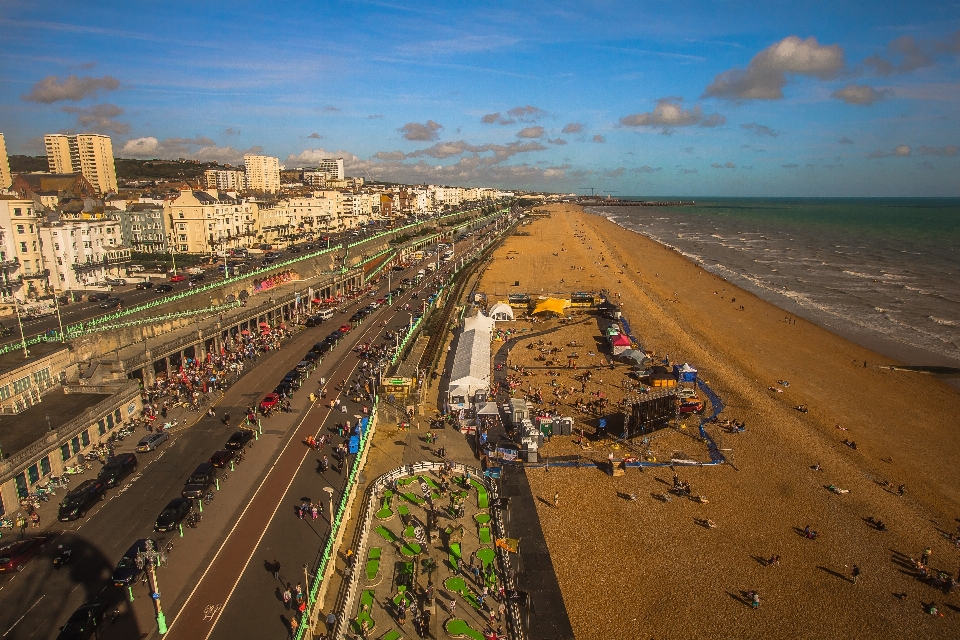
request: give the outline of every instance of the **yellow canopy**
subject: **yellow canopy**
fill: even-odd
[[[564,315],[564,309],[570,307],[571,305],[570,301],[565,299],[549,298],[538,302],[533,312],[534,314],[545,313],[553,313],[560,316]]]

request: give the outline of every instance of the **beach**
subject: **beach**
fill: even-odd
[[[930,547],[929,571],[943,570],[956,578],[960,555],[945,535],[956,531],[960,509],[957,463],[960,458],[955,412],[960,393],[928,375],[885,369],[891,360],[778,308],[708,272],[671,249],[572,205],[555,205],[550,218],[534,220],[504,243],[478,284],[490,303],[512,292],[546,296],[607,289],[621,306],[638,341],[661,357],[694,365],[727,406],[722,416],[746,422],[744,433],[728,434],[708,425],[731,464],[715,467],[677,467],[678,475],[709,500],[705,505],[676,496],[667,503],[652,497],[670,490],[672,469],[630,470],[614,479],[596,468],[534,468],[527,471],[541,521],[576,637],[931,637],[955,634],[960,627],[960,598],[917,580],[915,561]],[[568,451],[571,438],[556,438],[544,450]],[[750,607],[750,591],[760,594],[760,609]],[[819,534],[815,541],[802,535],[807,525]],[[862,571],[856,585],[850,576],[854,564]],[[870,524],[869,518],[885,522],[885,532]],[[764,566],[774,554],[782,557],[776,566]],[[943,618],[926,613],[935,602]],[[828,490],[830,484],[850,492],[841,495]],[[715,529],[698,524],[710,519]]]

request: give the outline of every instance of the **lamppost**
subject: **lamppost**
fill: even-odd
[[[145,550],[138,551],[135,560],[137,567],[142,569],[146,568],[147,573],[151,590],[151,597],[154,601],[159,634],[164,635],[167,631],[166,620],[161,608],[160,595],[156,574],[155,567],[165,561],[165,554],[155,548],[153,540],[147,539],[145,543]]]
[[[333,498],[334,489],[328,486],[323,488],[324,491],[328,493],[330,512],[331,535],[332,535],[332,531],[334,515]]]

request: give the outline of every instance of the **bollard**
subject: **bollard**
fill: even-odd
[[[203,512],[203,508],[202,499],[198,499],[199,511],[201,513]]]
[[[231,460],[230,465],[231,472],[235,471],[234,470],[234,462],[235,461]]]
[[[262,424],[260,419],[258,418],[257,422],[258,426],[258,430],[261,435],[262,433]]]
[[[219,478],[216,478],[215,480],[216,490],[218,491],[220,490],[219,483]]]
[[[183,528],[182,522],[179,526],[179,533],[180,537],[184,537]]]
[[[132,586],[128,586],[128,601],[130,602],[134,602],[134,594],[133,596]]]
[[[255,437],[255,441],[258,441],[259,437],[258,439],[259,434],[256,432],[254,432]],[[260,433],[262,433],[262,429],[261,429]]]

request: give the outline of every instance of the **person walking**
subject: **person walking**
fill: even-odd
[[[456,605],[457,603],[455,598],[454,598],[450,600],[449,605],[449,611],[451,615],[452,616],[453,616],[455,611]]]
[[[287,586],[282,595],[283,600],[285,609],[289,610],[292,597],[292,593],[289,582]]]
[[[275,558],[272,565],[272,573],[275,580],[280,580],[280,572],[281,566],[279,561]]]
[[[855,564],[852,568],[851,573],[851,580],[854,585],[858,584],[861,573],[859,566]]]
[[[929,560],[931,555],[931,548],[927,547],[923,552],[921,560],[922,564],[927,565],[929,564]]]
[[[554,499],[554,507],[557,508],[559,504],[559,492],[555,492]]]

